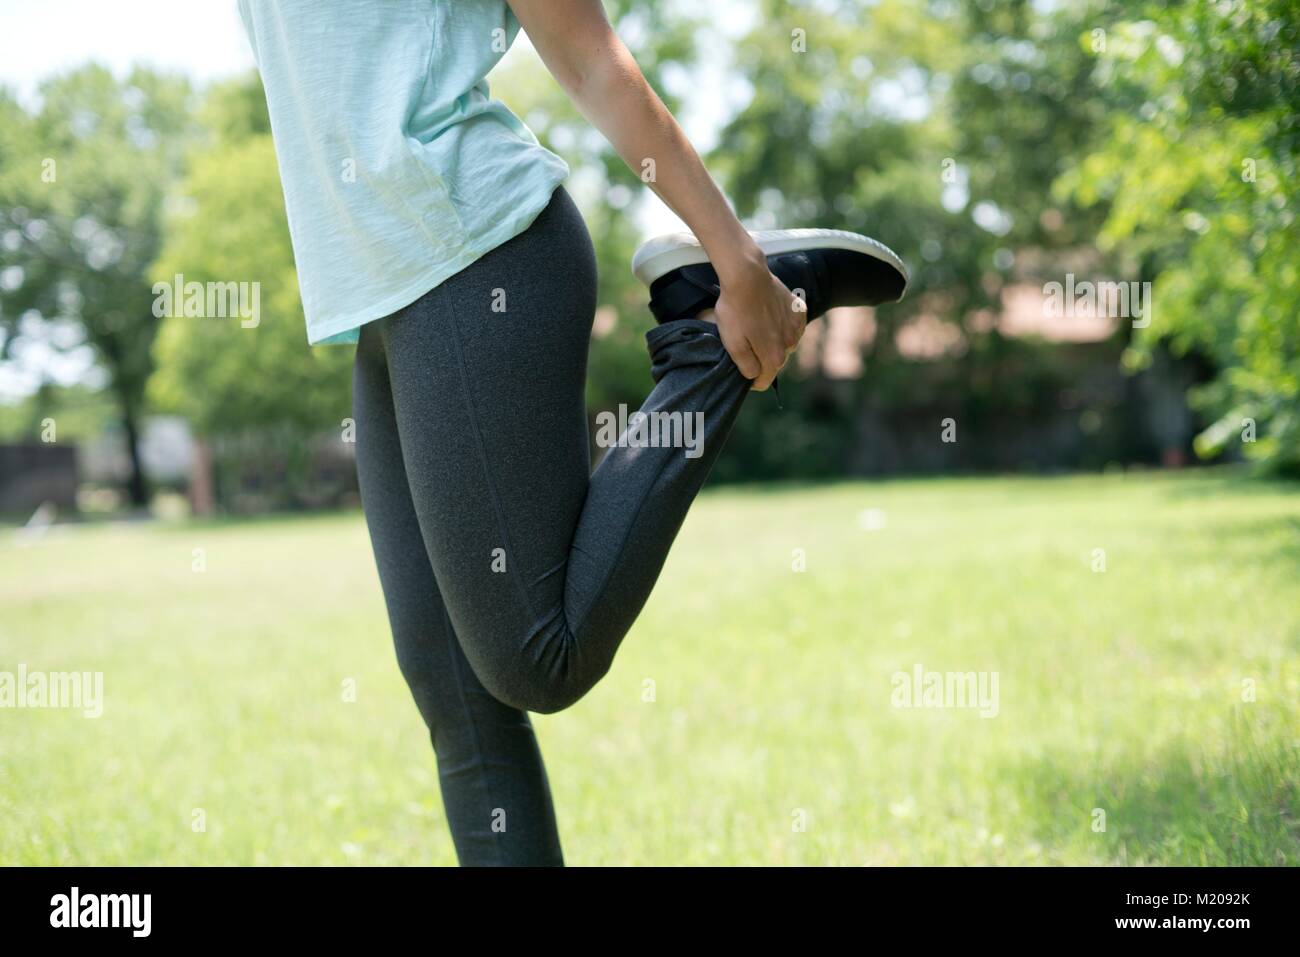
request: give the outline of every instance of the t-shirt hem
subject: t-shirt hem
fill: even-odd
[[[308,341],[310,346],[352,344],[358,342],[360,326],[387,316],[409,305],[480,258],[526,230],[550,202],[555,191],[564,183],[561,178],[556,180],[544,194],[540,203],[533,203],[522,206],[519,215],[504,221],[495,229],[479,238],[477,243],[453,259],[445,262],[397,292],[360,312],[338,317],[330,321],[313,324],[308,330]]]

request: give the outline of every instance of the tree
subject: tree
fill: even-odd
[[[126,437],[131,464],[128,494],[134,506],[147,505],[148,491],[138,449],[145,385],[152,371],[151,347],[157,330],[148,270],[161,244],[163,197],[178,172],[191,126],[191,91],[186,81],[139,68],[119,83],[106,68],[92,64],[40,85],[40,109],[28,116],[5,93],[0,95],[0,235],[3,239],[4,267],[0,288],[0,361],[13,361],[26,343],[62,353],[89,346],[108,381]]]
[[[179,273],[185,282],[257,284],[257,319],[176,316],[164,319],[156,348],[158,370],[149,393],[160,407],[183,414],[199,434],[210,436],[282,427],[315,432],[337,426],[348,410],[348,372],[352,350],[346,346],[309,348],[272,142],[264,134],[196,155],[181,190],[183,212],[172,222],[167,241],[151,273],[156,282],[172,284]]]
[[[1003,224],[1006,211],[975,192],[988,162],[984,150],[965,137],[955,86],[970,62],[963,44],[972,29],[960,5],[908,0],[827,3],[763,0],[761,14],[736,46],[736,67],[751,91],[750,99],[726,126],[709,161],[720,171],[740,213],[756,226],[822,226],[874,235],[898,251],[911,270],[910,292],[902,303],[876,310],[873,343],[863,356],[863,375],[848,388],[832,389],[815,374],[809,383],[786,374],[791,411],[779,416],[773,402],[742,415],[731,445],[759,452],[768,443],[748,425],[766,411],[763,433],[781,427],[785,444],[800,449],[799,461],[820,448],[824,474],[844,471],[857,418],[883,416],[889,405],[911,390],[915,377],[898,358],[895,334],[911,319],[923,313],[959,326],[969,346],[960,360],[972,365],[984,361],[988,339],[976,322],[997,308],[1015,258]]]
[[[294,501],[298,480],[309,465],[311,438],[341,428],[350,413],[349,374],[354,349],[343,346],[309,347],[276,159],[260,81],[252,74],[212,87],[203,98],[201,146],[189,155],[186,175],[175,190],[165,243],[150,271],[151,281],[173,285],[178,274],[184,283],[233,284],[256,295],[257,317],[195,317],[178,314],[164,320],[155,348],[157,368],[148,394],[157,407],[185,416],[202,442],[234,445],[242,465],[267,452],[289,469],[283,492]],[[217,455],[218,480],[227,463]]]
[[[1106,68],[1097,74],[1098,91],[1116,105],[1103,141],[1062,178],[1060,191],[1109,208],[1099,238],[1103,245],[1138,255],[1154,265],[1155,320],[1137,339],[1126,360],[1134,369],[1148,363],[1156,346],[1168,341],[1178,353],[1202,349],[1222,370],[1218,378],[1193,392],[1196,403],[1219,418],[1197,439],[1197,452],[1210,456],[1235,443],[1268,470],[1300,475],[1300,290],[1297,156],[1300,128],[1300,9],[1290,0],[1225,3],[1176,2],[1147,8],[1118,27],[1106,55]]]

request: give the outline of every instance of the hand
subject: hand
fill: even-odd
[[[704,247],[719,277],[721,293],[714,312],[721,341],[740,370],[760,392],[768,388],[802,334],[807,319],[805,307],[766,267],[766,258],[735,215],[676,121],[644,78],[634,59],[609,24],[600,0],[506,0],[545,64],[579,109],[604,134],[633,171],[639,173],[646,158],[655,157],[658,172],[649,185],[683,221]]]
[[[757,391],[767,390],[802,336],[807,322],[806,307],[782,282],[769,271],[761,251],[755,246],[733,270],[720,277],[721,292],[715,310],[720,339],[742,374],[753,381],[752,388]]]

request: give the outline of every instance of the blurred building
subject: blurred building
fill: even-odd
[[[24,520],[43,504],[49,503],[58,511],[75,511],[78,485],[78,455],[75,446],[34,442],[0,444],[0,515]]]

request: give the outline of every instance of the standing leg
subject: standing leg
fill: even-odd
[[[552,803],[540,752],[527,714],[493,698],[476,678],[455,636],[432,572],[411,499],[395,420],[388,373],[374,324],[363,328],[354,371],[354,415],[357,425],[357,460],[363,503],[386,603],[400,667],[429,731],[436,754],[444,807],[461,865],[523,864],[558,865],[563,863]]]

